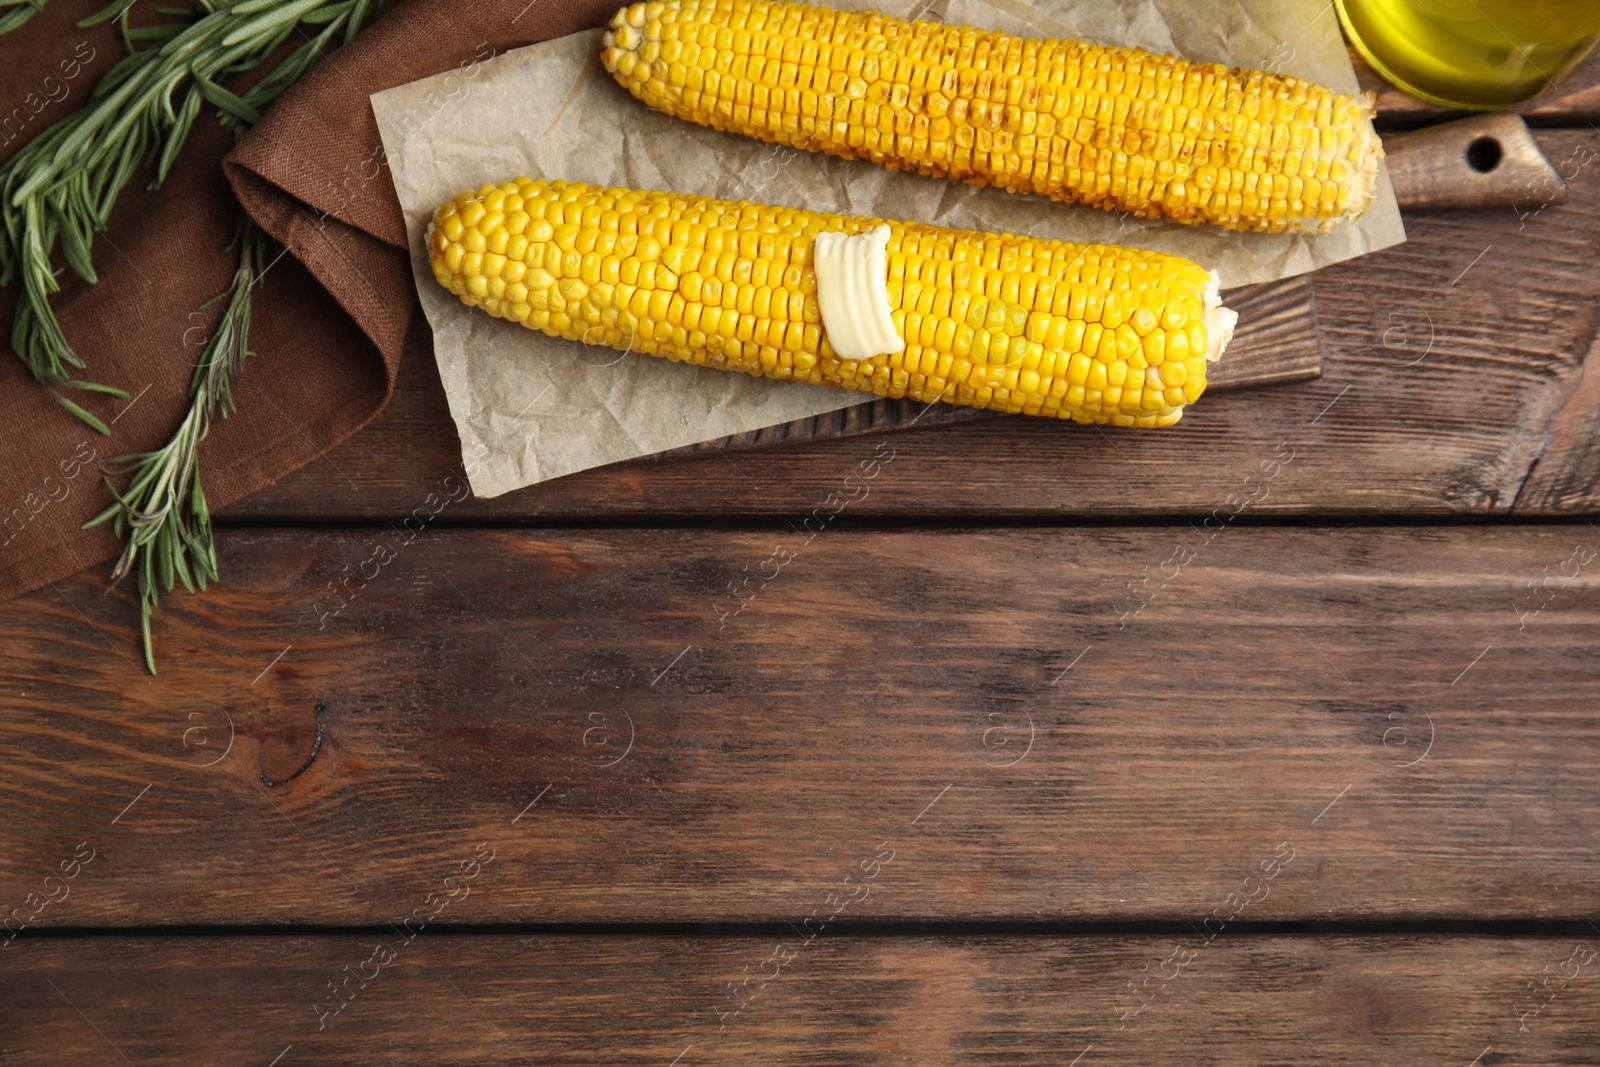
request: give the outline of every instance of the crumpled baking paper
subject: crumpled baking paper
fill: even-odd
[[[463,305],[434,281],[422,245],[435,207],[460,190],[523,175],[675,191],[1078,241],[1105,241],[1171,251],[1221,273],[1225,288],[1291,276],[1401,242],[1404,235],[1392,189],[1381,173],[1377,199],[1361,219],[1319,236],[1239,234],[1130,216],[903,173],[712,131],[648,109],[615,83],[598,62],[598,30],[523,48],[372,96],[393,181],[408,222],[416,279],[473,491],[482,498],[593,467],[861,404],[860,393],[761,379],[551,338]],[[1356,80],[1329,0],[914,0],[833,0],[836,7],[878,10],[1039,36],[1087,38],[1178,54],[1193,60],[1281,71],[1354,94]]]

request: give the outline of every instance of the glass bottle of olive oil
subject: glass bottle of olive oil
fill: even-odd
[[[1526,101],[1559,82],[1592,52],[1600,38],[1600,0],[1335,0],[1346,35],[1365,58],[1385,79],[1414,95],[1444,106],[1476,110],[1508,106]]]

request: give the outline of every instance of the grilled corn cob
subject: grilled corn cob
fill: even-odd
[[[772,142],[887,166],[1147,216],[1266,232],[1321,232],[1362,213],[1373,197],[1381,145],[1371,125],[1371,96],[1357,99],[1300,79],[1083,42],[1017,37],[998,32],[771,0],[648,0],[621,9],[604,37],[603,64],[639,100],[677,117]]]
[[[436,280],[468,304],[550,335],[765,377],[831,385],[870,393],[1123,426],[1169,426],[1204,389],[1207,358],[1216,358],[1232,331],[1233,315],[1219,306],[1214,275],[1183,258],[1151,251],[949,229],[660,192],[648,192],[524,178],[462,192],[438,208],[426,240]],[[817,238],[830,233],[887,237],[879,278],[898,351],[847,359],[836,353],[818,290]]]

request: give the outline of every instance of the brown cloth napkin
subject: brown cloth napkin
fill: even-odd
[[[110,501],[97,466],[113,456],[159,448],[183,417],[192,368],[221,309],[206,303],[225,287],[235,267],[233,195],[289,252],[270,268],[256,297],[249,359],[234,392],[240,410],[214,426],[201,451],[204,491],[213,509],[223,506],[315,460],[378,415],[391,394],[416,301],[405,246],[405,231],[368,98],[372,93],[525,45],[600,24],[618,7],[615,0],[407,0],[393,5],[353,43],[330,54],[280,100],[237,148],[232,133],[202,117],[162,190],[149,192],[141,176],[124,192],[92,255],[100,283],[89,287],[68,272],[55,306],[68,339],[88,366],[78,376],[129,390],[129,401],[73,390],[66,393],[111,424],[114,436],[105,439],[60,408],[30,376],[6,344],[0,360],[0,599],[31,590],[115,556],[121,547],[108,528],[78,529]],[[0,39],[0,124],[0,161],[85,101],[100,76],[125,53],[114,27],[78,30],[77,21],[102,7],[105,0],[55,0],[21,29]],[[8,339],[15,302],[15,284],[0,290],[0,338]]]

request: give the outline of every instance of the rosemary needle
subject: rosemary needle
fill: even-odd
[[[47,0],[0,0],[0,35],[20,27],[45,6]]]

